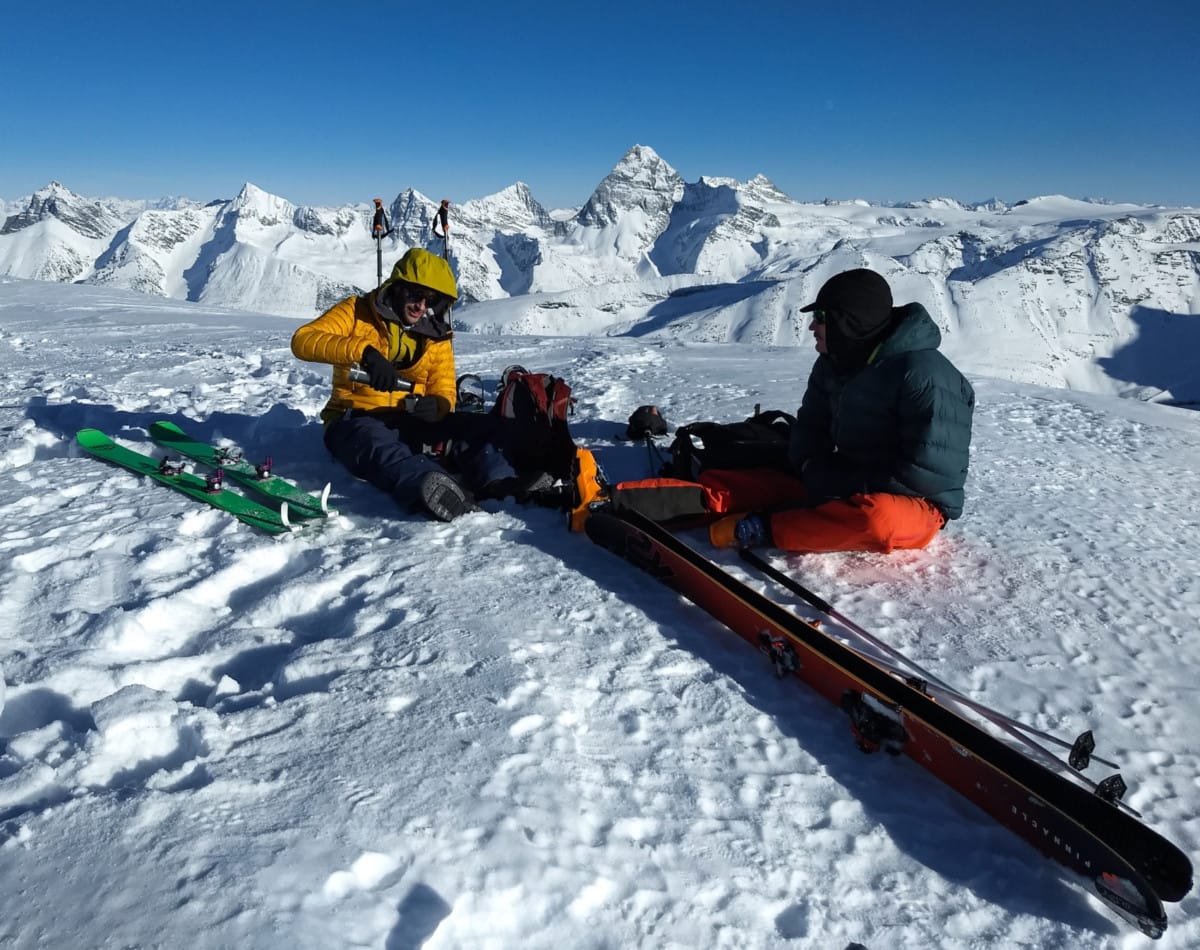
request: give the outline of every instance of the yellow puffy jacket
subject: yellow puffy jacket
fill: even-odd
[[[378,290],[364,295],[347,298],[295,332],[290,343],[293,354],[300,360],[333,364],[332,393],[320,416],[325,425],[352,408],[365,410],[403,406],[405,398],[427,395],[438,397],[438,419],[454,409],[456,398],[456,374],[451,330],[445,322],[426,316],[415,325],[402,331],[397,325],[383,320],[373,303]],[[366,384],[352,381],[349,376],[350,364],[359,362],[369,345],[396,363],[399,377],[413,383],[412,394],[378,391]]]

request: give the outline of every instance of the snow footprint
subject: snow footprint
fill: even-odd
[[[521,739],[538,731],[547,724],[544,716],[533,714],[524,716],[519,719],[509,727],[509,734],[516,739]]]
[[[40,810],[94,790],[122,789],[144,784],[163,789],[175,789],[204,780],[203,767],[194,763],[209,752],[209,733],[219,728],[219,721],[212,711],[181,706],[165,694],[142,685],[130,685],[91,705],[91,715],[96,727],[81,741],[78,733],[61,721],[23,732],[8,740],[5,754],[0,757],[0,820],[8,820],[29,811]]]

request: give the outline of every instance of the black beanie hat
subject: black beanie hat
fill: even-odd
[[[848,340],[866,340],[876,335],[884,329],[891,317],[893,298],[887,281],[875,272],[861,268],[839,273],[825,282],[819,291],[815,302],[802,308],[800,312],[811,312],[818,309],[830,312],[840,334]]]

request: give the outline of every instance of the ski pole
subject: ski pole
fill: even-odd
[[[794,578],[780,571],[764,559],[749,549],[741,549],[739,553],[742,559],[755,567],[771,579],[845,627],[871,645],[885,653],[894,661],[901,663],[928,684],[933,685],[994,721],[1000,719],[1031,734],[1065,746],[1069,748],[1071,744],[1053,735],[1041,732],[1009,718],[964,696],[948,684],[942,681],[835,609],[828,601],[811,591]],[[1112,763],[1096,758],[1105,764],[1115,767]]]
[[[651,473],[651,477],[657,477],[661,475],[666,466],[666,461],[662,452],[654,441],[653,437],[648,431],[644,436]]]
[[[739,552],[742,559],[757,568],[768,577],[805,601],[896,661],[905,665],[915,674],[944,693],[950,698],[966,706],[1012,735],[1017,729],[1025,735],[1018,737],[1029,743],[1028,737],[1033,736],[1074,751],[1076,744],[1039,730],[979,703],[933,675],[867,631],[858,624],[838,611],[827,601],[806,588],[799,582],[776,568],[751,550],[743,549]],[[1117,764],[1092,754],[1091,759],[1113,768],[1119,768]],[[1033,742],[1034,747],[1050,755],[1047,751]]]
[[[449,262],[449,230],[448,211],[450,204],[449,199],[443,199],[434,214],[434,218],[431,227],[435,237],[440,237],[443,242],[443,258]],[[440,221],[442,230],[439,235],[437,227]]]
[[[382,262],[382,239],[391,233],[391,228],[380,198],[374,198],[375,209],[372,226],[372,234],[376,244],[377,260],[377,287],[382,285],[383,280],[382,273],[383,269]]]
[[[971,699],[930,674],[833,608],[829,603],[752,552],[743,548],[739,553],[745,561],[758,568],[769,577],[892,658],[893,662],[906,666],[922,680],[921,685],[909,683],[928,695],[931,688],[941,693],[943,698],[964,706],[1009,735],[1047,761],[1055,764],[1074,780],[1082,784],[1100,797],[1139,818],[1140,813],[1120,799],[1125,785],[1118,774],[1098,783],[1081,774],[1079,770],[1086,767],[1091,758],[1113,768],[1119,768],[1113,763],[1092,754],[1094,742],[1090,731],[1084,733],[1073,744],[1047,733],[1039,731]],[[1065,763],[1032,737],[1036,736],[1071,750],[1070,761]],[[1110,784],[1122,790],[1108,795]]]

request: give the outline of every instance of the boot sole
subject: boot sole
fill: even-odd
[[[473,509],[473,505],[460,486],[447,475],[439,475],[435,473],[422,481],[420,494],[421,500],[428,513],[438,520],[449,522]]]

